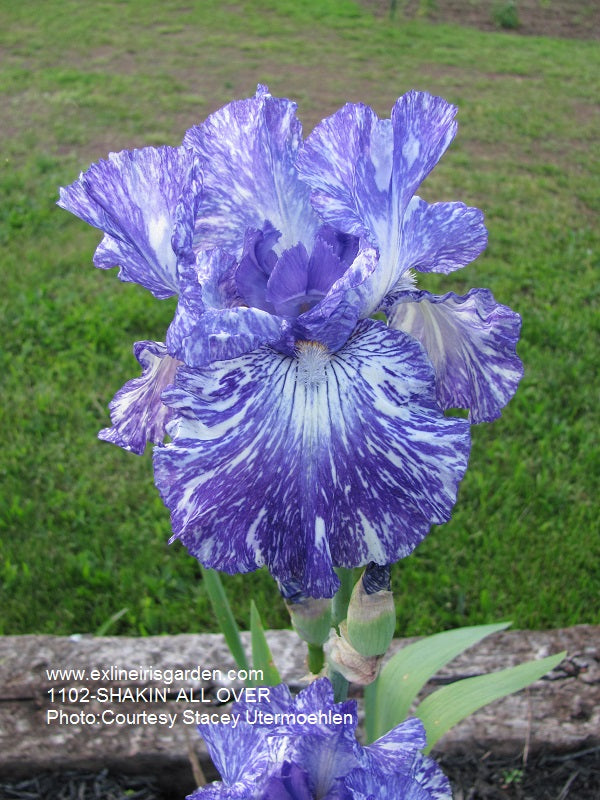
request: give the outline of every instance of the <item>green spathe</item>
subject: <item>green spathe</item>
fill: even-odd
[[[365,593],[362,576],[354,587],[348,608],[347,621],[347,638],[355,650],[363,656],[368,657],[383,655],[387,650],[393,638],[396,620],[393,596],[391,591],[383,590],[370,594]]]

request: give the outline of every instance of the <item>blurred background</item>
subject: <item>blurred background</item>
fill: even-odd
[[[0,634],[77,632],[139,635],[216,630],[197,564],[178,543],[168,547],[169,517],[152,483],[151,452],[139,458],[95,438],[109,422],[107,404],[123,383],[140,372],[131,350],[135,340],[163,338],[175,306],[93,267],[91,258],[102,234],[55,206],[59,188],[110,151],[161,144],[178,145],[187,129],[230,100],[253,95],[258,82],[268,84],[272,94],[296,99],[305,133],[347,101],[362,101],[386,117],[396,97],[413,88],[441,95],[459,107],[457,139],[419,192],[427,201],[459,200],[484,210],[490,234],[488,251],[458,274],[420,283],[429,290],[465,292],[474,285],[491,288],[497,300],[521,312],[524,326],[519,350],[526,377],[500,420],[474,428],[471,461],[451,522],[434,530],[413,555],[393,568],[399,635],[424,634],[452,626],[509,619],[519,628],[544,628],[600,622],[599,406],[599,180],[600,14],[595,0],[398,0],[394,2],[335,0],[187,0],[24,0],[18,4],[0,3],[0,262],[2,271],[0,368],[2,445],[0,449]],[[241,627],[248,627],[248,594],[254,596],[266,626],[287,627],[288,618],[268,573],[225,578]]]

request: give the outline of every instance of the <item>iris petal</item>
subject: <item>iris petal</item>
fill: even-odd
[[[165,344],[143,340],[134,344],[134,354],[143,368],[143,376],[130,380],[118,391],[109,406],[111,413],[112,427],[101,430],[98,437],[139,455],[144,452],[147,442],[159,443],[164,440],[166,423],[173,417],[173,412],[161,402],[161,393],[174,381],[176,370],[180,362],[168,355]]]
[[[185,230],[193,225],[194,205],[201,182],[199,160],[183,148],[161,147],[115,153],[91,166],[74,184],[60,190],[59,205],[103,231],[105,235],[94,256],[95,266],[106,269],[120,265],[119,277],[122,281],[139,283],[161,300],[178,292],[177,256],[172,245],[173,237],[176,244],[183,245],[187,239]]]
[[[452,794],[450,782],[439,766],[432,758],[418,754],[413,767],[413,776],[416,782],[427,789],[430,800],[452,800]]]
[[[241,296],[248,306],[259,308],[271,313],[275,313],[274,305],[266,300],[267,283],[277,261],[277,256],[272,248],[281,235],[268,221],[261,230],[248,229],[245,235],[243,253],[235,275],[236,286]]]
[[[469,448],[469,426],[464,420],[444,418],[435,401],[432,368],[416,340],[373,321],[362,321],[344,347],[334,355],[320,345],[305,343],[294,358],[265,347],[242,357],[195,370],[180,368],[175,388],[163,394],[163,401],[177,412],[177,421],[167,429],[174,441],[155,450],[155,481],[170,511],[174,533],[203,564],[228,572],[245,572],[267,564],[278,581],[300,580],[309,596],[331,596],[339,585],[332,566],[358,566],[372,561],[389,564],[410,553],[426,534],[431,524],[448,520],[467,461]]]
[[[401,243],[402,254],[401,258],[405,269],[411,268],[423,272],[449,273],[466,265],[478,257],[487,245],[487,232],[483,222],[483,214],[479,209],[468,207],[462,203],[456,202],[428,204],[416,195],[409,204],[403,220]]]
[[[418,750],[424,749],[427,743],[424,727],[421,721],[416,718],[409,718],[400,725],[394,728],[375,742],[364,748],[364,752],[371,763],[377,764],[381,767],[387,766],[390,770],[400,766],[407,756],[413,754]]]
[[[375,770],[371,771],[355,770],[346,778],[346,785],[351,791],[350,797],[354,800],[434,800],[434,796],[425,787],[419,784],[406,770],[399,774],[387,774]],[[445,800],[451,800],[451,795],[447,794]]]
[[[283,250],[302,242],[310,248],[319,222],[310,205],[310,189],[298,179],[295,162],[301,141],[301,125],[296,116],[296,104],[288,100],[271,97],[265,86],[259,86],[255,97],[232,102],[209,116],[204,123],[189,130],[183,144],[206,160],[203,196],[196,228],[196,246],[205,249],[222,247],[240,258],[246,228],[260,229],[267,220],[282,233],[279,247]]]
[[[250,784],[257,782],[276,764],[279,748],[279,743],[271,741],[256,726],[246,723],[242,716],[235,728],[227,724],[200,724],[198,728],[206,744],[209,753],[224,782],[230,786],[237,783]]]
[[[439,161],[455,136],[458,126],[454,118],[458,109],[442,98],[424,92],[410,91],[397,100],[392,110],[391,118],[394,135],[392,178],[392,194],[395,199],[395,206],[400,217],[418,187]]]
[[[313,190],[311,201],[319,214],[332,226],[355,236],[373,236],[374,229],[385,222],[388,211],[388,199],[392,162],[393,134],[389,120],[380,120],[372,109],[361,104],[346,104],[343,108],[317,125],[305,142],[298,158],[298,168],[301,176]]]
[[[390,314],[390,325],[415,337],[424,345],[436,371],[436,389],[439,402],[444,409],[457,407],[469,409],[472,422],[492,421],[500,416],[501,410],[512,397],[523,374],[523,366],[515,350],[521,327],[521,317],[509,308],[496,302],[491,292],[484,289],[474,289],[462,297],[453,293],[437,296],[421,291],[405,293]]]
[[[260,800],[314,800],[315,795],[310,789],[308,776],[305,771],[293,763],[285,762],[282,766],[280,774],[270,778],[264,791],[260,796]]]
[[[330,246],[318,237],[310,257],[301,243],[283,253],[274,268],[268,282],[266,295],[278,314],[296,317],[308,310],[324,297],[335,282],[345,274],[346,267],[335,254]]]
[[[418,92],[410,92],[398,100],[392,109],[391,120],[381,120],[366,106],[348,104],[316,127],[306,141],[298,159],[300,175],[313,188],[312,203],[325,221],[348,233],[367,238],[379,252],[378,268],[360,290],[361,316],[368,316],[374,312],[412,264],[414,244],[419,239],[412,230],[419,221],[430,239],[434,233],[431,216],[412,214],[412,227],[406,229],[413,248],[402,245],[404,217],[415,191],[447,149],[457,129],[453,118],[457,109],[441,98]],[[469,262],[470,256],[461,253],[454,260]],[[441,243],[435,242],[435,249],[440,250]],[[463,245],[455,242],[457,250]]]

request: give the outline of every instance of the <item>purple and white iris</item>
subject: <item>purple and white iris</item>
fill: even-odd
[[[308,597],[331,596],[339,586],[333,567],[391,563],[410,553],[433,525],[449,520],[470,451],[469,422],[443,413],[456,405],[470,409],[471,422],[495,418],[514,392],[522,370],[515,349],[521,319],[484,290],[438,297],[415,288],[414,272],[451,272],[479,256],[488,241],[481,213],[460,203],[427,204],[414,194],[456,134],[455,108],[440,98],[413,91],[396,101],[390,120],[381,120],[365,105],[348,105],[320,124],[304,142],[293,102],[273,97],[260,85],[254,98],[232,102],[186,133],[181,148],[153,148],[115,154],[93,166],[61,194],[59,204],[105,232],[94,258],[97,267],[119,266],[122,280],[139,282],[159,298],[178,294],[178,307],[163,343],[142,341],[135,349],[144,373],[124,386],[111,403],[112,426],[101,437],[139,454],[154,441],[155,482],[171,514],[173,532],[204,565],[230,572],[250,571],[265,564],[280,583],[300,584]],[[389,325],[370,319],[377,311],[386,313]]]
[[[269,690],[269,699],[254,703],[239,702],[232,707],[230,717],[236,720],[236,726],[221,724],[200,725],[199,729],[223,781],[197,789],[188,800],[451,800],[450,784],[435,761],[420,754],[426,743],[423,726],[418,719],[408,719],[368,747],[360,746],[355,736],[357,721],[356,701],[334,704],[331,684],[324,677],[311,684],[294,698],[284,684]]]

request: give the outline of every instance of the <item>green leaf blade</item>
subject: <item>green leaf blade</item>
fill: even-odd
[[[251,602],[251,631],[252,653],[253,669],[262,671],[263,677],[263,681],[248,681],[250,685],[273,686],[277,685],[282,682],[279,673],[276,667],[264,633],[264,629],[260,617],[260,616],[253,599]]]
[[[463,652],[477,643],[490,634],[504,630],[510,626],[510,622],[465,627],[447,631],[427,637],[405,647],[393,656],[383,668],[377,681],[376,689],[370,693],[369,703],[372,707],[369,742],[375,740],[406,719],[411,705],[421,689],[436,672]]]
[[[240,634],[221,580],[218,573],[214,570],[201,567],[204,585],[208,595],[216,618],[233,658],[240,669],[249,670],[249,664],[241,641]]]
[[[417,708],[415,713],[422,721],[426,729],[428,746],[425,751],[427,754],[441,737],[459,722],[480,708],[496,700],[521,690],[544,675],[559,664],[567,654],[564,652],[539,660],[528,662],[496,672],[457,681],[436,691],[424,700]]]

